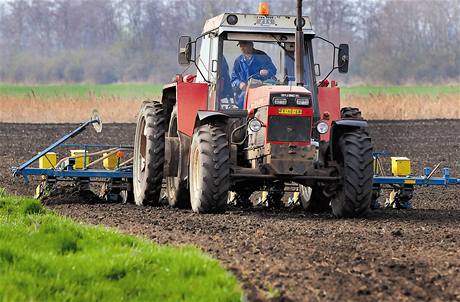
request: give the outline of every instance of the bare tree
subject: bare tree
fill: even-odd
[[[99,82],[124,81],[168,81],[172,75],[181,70],[176,61],[177,38],[183,34],[198,36],[206,19],[224,12],[237,12],[256,13],[259,0],[188,0],[9,0],[0,4],[0,81],[30,81],[40,82],[67,81],[76,82],[85,80]],[[436,82],[446,79],[460,80],[460,23],[460,7],[457,0],[430,0],[407,1],[385,0],[380,1],[334,0],[304,0],[304,14],[310,15],[316,34],[337,43],[344,42],[350,44],[351,52],[350,78],[386,83],[403,83],[409,81]],[[317,40],[315,59],[323,65],[323,70],[327,70],[332,62],[331,46]],[[271,0],[271,14],[294,14],[295,0]]]

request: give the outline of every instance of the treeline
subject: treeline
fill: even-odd
[[[158,83],[170,80],[173,75],[182,70],[176,63],[177,38],[182,34],[198,35],[206,19],[226,11],[256,13],[259,0],[190,0],[186,1],[140,0],[11,0],[0,3],[0,81],[17,83],[82,82],[110,83],[121,81],[149,81]],[[310,16],[317,34],[337,43],[346,42],[350,44],[351,50],[350,75],[346,78],[352,81],[390,83],[460,81],[460,6],[458,0],[405,0],[367,1],[345,0],[304,0],[304,14]],[[271,14],[295,14],[295,0],[271,0]],[[317,55],[324,71],[330,67],[330,55],[323,44],[318,43]]]

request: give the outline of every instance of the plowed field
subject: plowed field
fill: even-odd
[[[132,205],[93,203],[82,200],[70,204],[64,196],[60,202],[48,206],[57,212],[83,222],[112,226],[128,233],[139,234],[160,243],[173,244],[195,244],[219,260],[239,277],[251,301],[460,301],[460,187],[440,188],[417,188],[413,202],[415,210],[374,210],[361,219],[337,220],[327,214],[315,215],[292,209],[272,210],[257,208],[246,210],[231,208],[226,214],[212,215],[197,215],[188,210],[178,210],[167,207],[145,208]],[[442,161],[451,166],[453,175],[460,176],[460,120],[428,120],[424,121],[377,121],[369,123],[375,150],[389,150],[398,155],[412,158],[413,172],[420,175],[424,166],[433,166]],[[0,124],[0,186],[15,194],[33,194],[33,186],[25,186],[20,179],[13,180],[8,168],[29,158],[43,147],[73,128],[73,125]],[[81,137],[87,142],[133,144],[134,124],[110,124],[98,136],[92,129]]]

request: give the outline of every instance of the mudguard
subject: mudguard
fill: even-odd
[[[361,120],[344,119],[342,120],[338,120],[333,122],[332,124],[332,128],[331,131],[334,127],[334,125],[336,125],[340,127],[348,127],[367,128],[368,126],[368,125],[367,121]]]
[[[329,120],[325,120],[331,128],[332,126],[332,121],[340,120],[341,116],[340,111],[340,88],[336,86],[332,87],[330,86],[328,87],[318,87],[318,99],[320,115],[320,120],[325,112],[329,113],[330,117]],[[321,141],[330,141],[330,132],[327,133],[321,135]]]
[[[365,129],[369,127],[367,121],[362,120],[344,119],[341,120],[333,121],[332,126],[330,131],[331,135],[331,138],[329,142],[329,148],[331,151],[331,159],[335,158],[337,153],[338,143],[341,136],[348,130],[361,129],[359,128]]]
[[[227,120],[230,116],[226,114],[220,112],[214,111],[198,111],[196,117],[195,128],[199,126],[207,123],[211,121],[221,121],[226,122]]]
[[[190,137],[193,135],[196,119],[197,114],[201,110],[207,110],[208,94],[208,83],[187,83],[181,82],[177,83],[176,94],[176,102],[178,113],[178,131],[185,134]]]

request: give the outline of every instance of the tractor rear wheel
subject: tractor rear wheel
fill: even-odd
[[[187,182],[183,179],[181,171],[181,163],[185,154],[181,154],[181,150],[179,147],[179,153],[176,158],[179,161],[177,175],[176,177],[166,177],[166,193],[170,206],[181,208],[190,208],[190,198],[189,191],[187,187]],[[177,122],[177,108],[178,107],[174,106],[171,115],[168,131],[168,137],[178,137]]]
[[[360,112],[359,108],[349,107],[345,107],[341,109],[341,118],[344,119],[348,119],[363,120],[361,110]]]
[[[133,167],[133,184],[134,200],[137,205],[158,205],[160,201],[160,194],[162,186],[164,161],[165,141],[165,122],[162,104],[158,102],[145,102],[142,106],[138,118],[135,137]]]
[[[331,203],[333,214],[338,217],[355,217],[359,216],[369,209],[372,198],[373,166],[373,160],[371,139],[364,128],[344,133],[339,140],[339,145],[341,156],[338,160],[340,172],[342,176],[342,182],[338,187],[336,193],[333,197]]]
[[[230,155],[227,136],[226,132],[223,126],[218,124],[205,124],[197,128],[194,132],[190,151],[189,180],[190,195],[192,210],[199,213],[210,213],[223,212],[226,206],[229,188],[229,177],[230,173],[229,164],[229,155]]]

